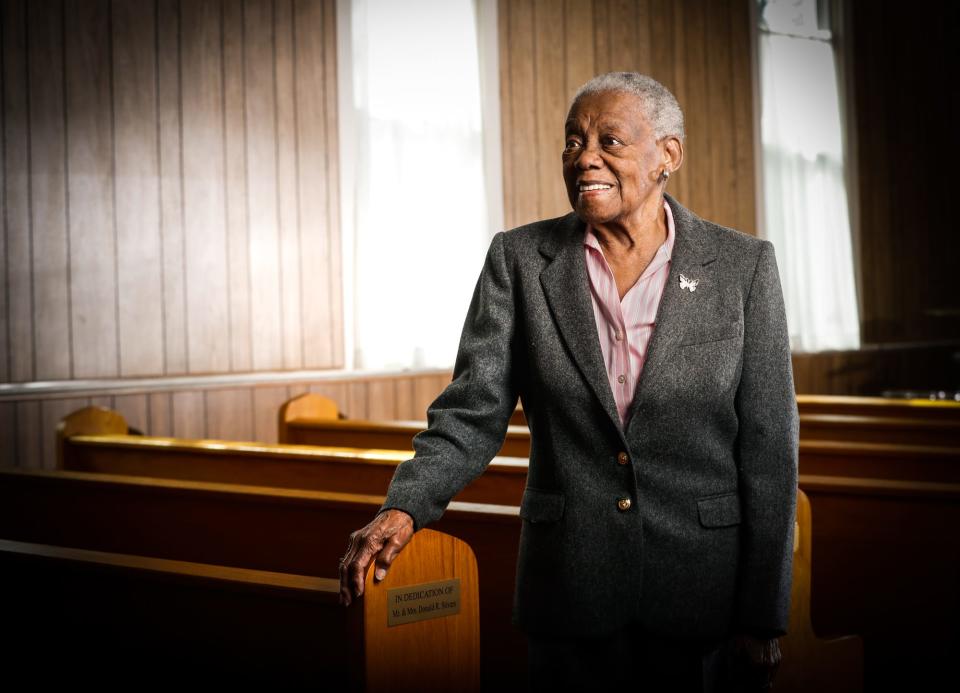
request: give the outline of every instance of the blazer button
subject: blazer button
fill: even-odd
[[[622,511],[629,510],[632,504],[630,498],[622,498],[618,500],[618,508]]]
[[[617,457],[617,462],[621,465],[625,465],[629,462],[629,458],[626,452],[620,452]]]

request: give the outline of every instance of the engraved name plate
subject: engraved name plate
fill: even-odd
[[[455,579],[394,588],[387,591],[387,623],[388,627],[456,614],[460,613],[460,578]]]

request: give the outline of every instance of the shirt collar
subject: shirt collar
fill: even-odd
[[[654,272],[667,262],[671,261],[675,238],[675,225],[671,208],[664,198],[663,205],[665,210],[667,230],[667,236],[664,242],[660,247],[641,278],[645,277]],[[587,223],[584,236],[584,245],[588,247],[593,248],[602,254],[602,249],[597,238],[592,232],[592,227]]]

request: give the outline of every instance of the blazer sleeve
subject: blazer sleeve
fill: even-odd
[[[512,376],[516,311],[511,277],[504,245],[504,232],[498,232],[492,240],[463,325],[452,381],[427,410],[428,428],[413,438],[414,457],[400,464],[394,474],[380,512],[393,507],[403,510],[413,516],[415,531],[440,518],[451,499],[464,487],[481,474],[503,444],[510,417],[516,405],[518,395]]]
[[[773,637],[785,634],[789,618],[797,485],[799,421],[792,371],[790,346],[782,292],[773,245],[763,240],[744,310],[744,336],[741,378],[735,400],[739,423],[737,452],[742,519],[742,536],[736,614],[738,632]]]

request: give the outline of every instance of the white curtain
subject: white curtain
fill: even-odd
[[[860,348],[859,323],[846,186],[843,171],[843,154],[836,73],[831,43],[820,40],[761,32],[760,37],[760,60],[762,103],[762,134],[765,235],[775,246],[783,288],[792,347],[796,352]]]
[[[347,294],[352,304],[353,367],[368,369],[392,369],[410,367],[452,367],[462,325],[491,234],[487,198],[484,174],[484,149],[476,9],[473,0],[355,0],[350,4],[352,77],[350,141],[344,143],[342,157],[353,157],[347,169],[353,172],[342,214],[349,221],[352,281]]]

